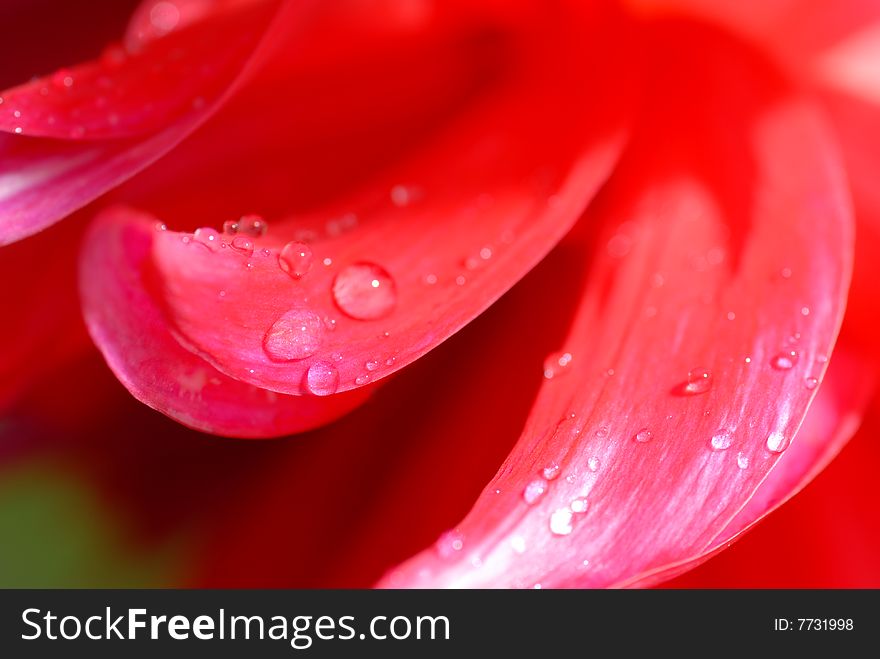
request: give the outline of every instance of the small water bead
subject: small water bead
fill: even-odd
[[[326,329],[330,331],[334,331],[337,326],[337,320],[332,318],[326,315],[323,320]]]
[[[725,450],[731,445],[733,437],[733,433],[726,429],[719,429],[712,437],[710,442],[713,449],[718,450]]]
[[[515,553],[520,554],[524,553],[527,549],[525,538],[522,536],[516,535],[518,536],[513,536],[510,540],[511,547]]]
[[[396,305],[397,297],[394,280],[383,268],[373,263],[361,262],[347,266],[335,278],[332,291],[335,302],[341,310],[351,317],[360,320],[375,320],[389,315]]]
[[[396,361],[396,357],[391,356],[393,357],[389,357],[385,362],[385,365],[388,366],[393,366],[393,365]]]
[[[568,367],[572,360],[572,355],[568,352],[562,352],[558,353],[553,353],[545,359],[543,373],[545,378],[549,379],[566,374],[568,371]]]
[[[778,353],[771,361],[771,366],[777,370],[789,370],[794,367],[798,360],[798,354],[795,350],[791,350]]]
[[[749,457],[742,452],[737,453],[737,465],[740,469],[744,469],[748,468],[749,464]]]
[[[307,244],[296,241],[290,241],[282,249],[278,257],[279,266],[285,272],[295,279],[299,279],[306,275],[312,267],[313,261],[313,254],[311,249]]]
[[[371,377],[369,374],[361,374],[355,378],[355,384],[360,386],[366,384],[370,381]]]
[[[435,274],[430,273],[425,275],[423,279],[424,283],[428,285],[433,285],[437,283],[438,279]]]
[[[241,253],[249,257],[252,256],[255,248],[253,241],[249,238],[243,235],[236,235],[233,239],[231,243],[232,248]]]
[[[265,257],[267,257],[271,256],[271,250],[267,248],[263,248],[260,250],[260,254]]]
[[[774,453],[781,453],[786,450],[786,449],[790,443],[790,441],[786,435],[780,432],[771,432],[766,441],[766,446],[768,450]]]
[[[340,377],[337,369],[331,362],[325,361],[320,361],[311,365],[308,370],[306,376],[306,385],[308,390],[313,394],[320,396],[325,396],[333,394],[337,392]]]
[[[315,314],[305,309],[293,309],[282,315],[272,326],[265,335],[263,343],[264,350],[270,358],[280,361],[295,361],[304,359],[314,354],[320,347],[323,335],[323,325],[320,318]]]
[[[808,316],[810,313],[810,308],[807,306],[803,306],[801,309],[801,314],[804,316]]]
[[[791,268],[787,267],[784,267],[780,272],[780,276],[784,279],[789,279],[791,278],[793,273],[792,272]]]
[[[575,473],[570,473],[565,477],[565,481],[570,484],[574,484],[576,481],[577,477]]]
[[[484,247],[480,249],[479,255],[481,259],[485,260],[489,260],[492,256],[493,253],[491,247]]]
[[[583,497],[574,499],[569,505],[569,508],[573,513],[580,514],[586,513],[589,507],[589,503],[587,499]]]
[[[527,484],[524,489],[522,495],[524,500],[528,505],[532,505],[538,501],[545,493],[548,487],[547,481],[542,479],[536,479]]]
[[[712,376],[710,370],[703,368],[696,368],[688,372],[687,382],[683,388],[684,393],[693,395],[708,392],[712,385]]]
[[[645,443],[649,441],[653,438],[653,432],[646,428],[643,428],[636,433],[634,437],[635,441],[641,443]]]
[[[599,457],[593,456],[588,459],[588,467],[591,472],[596,472],[600,468],[601,464]]]
[[[365,363],[365,367],[367,371],[374,371],[378,368],[380,363],[378,359],[371,359]]]
[[[805,387],[809,390],[813,390],[818,386],[819,382],[818,378],[814,377],[806,377],[804,383],[805,381]]]
[[[221,241],[219,232],[211,228],[197,228],[193,235],[193,240],[207,246],[212,251],[216,251],[219,247]]]
[[[14,128],[14,133],[17,134],[22,134],[23,132],[23,131],[22,127],[19,126]]]
[[[607,427],[603,426],[596,430],[595,435],[597,438],[601,439],[607,437],[609,433],[609,429]]]
[[[560,471],[560,467],[557,463],[544,468],[542,471],[544,478],[549,481],[556,479],[559,475]]]
[[[460,275],[456,277],[455,282],[457,285],[462,286],[467,283],[467,278],[462,275]]]
[[[551,514],[549,525],[551,532],[555,535],[563,536],[570,534],[573,529],[573,512],[568,508],[559,508]]]

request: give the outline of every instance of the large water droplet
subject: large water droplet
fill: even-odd
[[[550,379],[564,375],[568,372],[568,367],[572,360],[572,355],[568,352],[557,352],[549,355],[545,360],[543,374],[546,379]]]
[[[646,443],[652,439],[653,435],[652,431],[646,428],[643,428],[636,433],[634,437],[635,441],[642,443]]]
[[[322,340],[323,326],[320,318],[312,312],[302,309],[293,309],[282,315],[272,326],[265,335],[263,343],[264,350],[270,358],[280,361],[294,361],[304,359],[312,355],[319,349]]]
[[[339,382],[339,374],[337,369],[331,362],[325,361],[320,361],[311,365],[307,371],[306,380],[307,389],[312,393],[319,396],[324,396],[333,394],[337,391]]]
[[[777,370],[788,370],[794,367],[798,360],[798,354],[795,350],[791,350],[778,353],[771,361],[771,366]]]
[[[394,281],[384,269],[373,263],[362,262],[348,266],[336,276],[333,286],[333,296],[336,303],[342,311],[353,318],[361,320],[372,320],[384,317],[391,313],[396,303],[397,297]]]
[[[296,241],[290,241],[282,249],[278,257],[279,265],[281,269],[295,279],[299,279],[305,275],[311,269],[313,261],[313,254],[311,249],[307,244]]]
[[[726,429],[719,429],[712,437],[710,442],[713,449],[718,450],[725,450],[731,445],[733,437],[733,433]]]
[[[786,435],[780,432],[771,432],[766,441],[766,446],[769,451],[776,453],[781,453],[786,450],[786,449],[790,443],[790,441]]]
[[[568,508],[559,508],[551,514],[549,525],[551,532],[555,535],[566,535],[570,534],[573,528],[573,512]]]
[[[523,499],[527,504],[531,505],[537,502],[545,493],[548,487],[547,481],[541,479],[537,479],[527,484],[523,491]]]
[[[253,255],[254,249],[254,244],[251,239],[243,235],[236,235],[233,239],[231,243],[232,248],[239,252],[244,254],[249,257]]]
[[[215,251],[220,248],[220,234],[213,228],[197,228],[193,235],[193,241],[200,243],[208,247],[211,251]]]
[[[689,371],[688,375],[687,382],[683,388],[684,393],[693,395],[707,392],[712,387],[712,378],[711,373],[708,369],[702,368],[696,368]]]

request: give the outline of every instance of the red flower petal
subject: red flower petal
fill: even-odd
[[[3,92],[0,108],[0,130],[9,133],[0,137],[0,244],[6,244],[39,231],[88,202],[157,159],[206,119],[239,79],[272,19],[274,3],[250,7],[234,15],[221,14],[151,43],[136,55],[114,50],[100,60]]]
[[[211,249],[170,232],[157,237],[153,255],[166,312],[179,340],[230,377],[289,395],[304,393],[307,370],[317,362],[336,362],[340,392],[385,377],[427,352],[476,316],[540,260],[565,233],[607,175],[619,149],[627,92],[617,94],[626,59],[613,74],[598,64],[600,56],[614,58],[618,52],[606,36],[595,32],[599,24],[553,11],[526,17],[538,24],[494,25],[511,33],[496,39],[492,56],[504,58],[501,72],[475,92],[418,146],[355,187],[344,174],[347,164],[328,170],[323,163],[329,153],[357,163],[367,161],[376,139],[347,142],[340,153],[339,138],[323,124],[319,131],[328,140],[310,151],[321,155],[317,167],[327,178],[294,182],[293,189],[338,189],[332,199],[303,209],[291,219],[271,220],[269,234],[247,246]],[[366,88],[355,106],[364,119],[382,125],[375,107],[387,103]],[[338,96],[332,75],[322,78],[323,96],[304,98],[320,109]],[[282,262],[288,253],[302,253],[302,246],[283,247],[290,240],[307,242],[310,254],[299,267]],[[269,138],[282,139],[286,131],[279,117],[268,115]],[[283,188],[267,191],[269,199],[291,195]],[[233,161],[226,166],[234,173],[248,168]],[[289,172],[276,153],[272,163]],[[606,104],[594,103],[598,95],[612,99]],[[423,75],[413,66],[404,76]],[[297,152],[281,149],[289,159]],[[215,303],[221,290],[225,302]]]
[[[370,394],[368,390],[324,398],[279,395],[229,378],[180,346],[169,333],[160,310],[148,293],[148,257],[156,225],[155,219],[120,208],[107,211],[97,219],[84,244],[80,272],[83,309],[88,329],[116,375],[138,399],[190,427],[219,435],[260,438],[294,433],[325,424],[359,405]]]
[[[647,73],[655,88],[643,133],[589,216],[602,227],[594,236],[582,229],[578,243],[595,258],[569,338],[547,369],[552,378],[543,387],[519,443],[464,521],[433,550],[422,553],[385,578],[384,585],[611,586],[702,555],[721,536],[774,467],[797,432],[816,390],[811,377],[821,381],[842,315],[852,258],[852,220],[837,158],[823,124],[810,106],[789,94],[767,67],[721,36],[667,23],[656,27],[664,37],[644,40],[657,62]],[[735,80],[736,97],[726,93]],[[698,63],[686,53],[701,52]]]

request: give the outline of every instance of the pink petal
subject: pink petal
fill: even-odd
[[[0,118],[0,143],[0,246],[31,235],[76,210],[160,157],[206,119],[241,78],[273,15],[271,5],[259,6],[235,16],[221,15],[151,43],[139,54],[127,55],[115,50],[101,60],[2,93]]]
[[[643,132],[587,218],[598,226],[593,234],[580,224],[577,241],[594,259],[569,337],[544,368],[552,375],[542,389],[518,444],[476,503],[470,514],[432,549],[419,554],[386,577],[385,586],[613,586],[699,557],[744,520],[734,521],[793,441],[816,391],[807,378],[822,379],[843,312],[852,259],[852,219],[837,157],[822,121],[810,105],[790,94],[763,64],[720,36],[667,22],[662,38],[644,39],[657,64],[648,73],[657,90]],[[736,80],[737,96],[712,93]],[[701,52],[698,63],[686,53]]]
[[[292,123],[299,139],[310,137],[317,162],[306,161],[295,149],[277,146],[275,155],[224,162],[225,168],[248,181],[251,161],[267,165],[258,172],[279,184],[258,187],[267,194],[251,198],[266,206],[303,195],[309,200],[291,216],[269,217],[270,233],[254,240],[254,256],[232,248],[211,249],[171,232],[157,236],[153,253],[163,304],[178,339],[220,371],[243,382],[289,394],[304,393],[305,374],[316,361],[337,361],[340,392],[386,377],[430,350],[481,312],[535,264],[566,233],[611,168],[619,151],[629,94],[618,81],[627,61],[595,21],[535,10],[512,27],[463,24],[460,30],[471,39],[445,37],[450,67],[460,67],[459,55],[492,38],[478,53],[489,62],[470,63],[470,69],[488,68],[492,76],[432,122],[415,145],[397,142],[398,136],[390,131],[392,161],[368,168],[390,127],[382,122],[388,98],[358,84],[356,77],[334,65],[321,80],[316,96],[303,96],[314,111],[293,110],[313,120],[329,106],[333,113],[356,110],[354,122]],[[290,121],[260,104],[262,121],[249,117],[248,135],[258,144],[284,143]],[[271,348],[272,337],[289,338],[288,332],[272,330],[291,313],[308,328],[308,346],[301,351]],[[309,243],[311,266],[297,279],[278,264],[284,245],[293,239]],[[383,80],[403,102],[411,98],[392,85],[424,74],[402,52],[397,57],[405,77]],[[581,64],[619,56],[621,67],[613,72]],[[380,274],[361,280],[380,287],[377,302],[356,284],[371,271]],[[334,76],[355,81],[356,101],[350,101],[345,85],[336,86]],[[222,188],[226,198],[240,186],[213,182],[206,195]],[[227,216],[201,220],[217,229]],[[354,132],[372,124],[381,128],[368,135]],[[226,293],[223,307],[214,303],[220,290]],[[447,86],[448,70],[441,67],[441,85]],[[193,187],[183,199],[200,199]],[[334,194],[308,198],[316,189]],[[554,37],[534,44],[535,34]],[[382,299],[381,291],[394,288],[394,295]]]
[[[326,398],[288,396],[261,389],[229,378],[180,346],[170,334],[161,312],[149,294],[149,252],[155,233],[155,219],[123,208],[116,208],[104,212],[95,222],[84,243],[81,260],[80,278],[83,308],[88,329],[116,376],[139,400],[190,427],[224,436],[261,438],[299,432],[327,423],[362,403],[370,393],[368,389]]]

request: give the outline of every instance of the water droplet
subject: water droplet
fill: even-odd
[[[549,525],[551,532],[555,535],[566,535],[570,534],[573,528],[572,524],[573,520],[573,512],[568,508],[559,508],[551,514]]]
[[[635,441],[642,443],[645,443],[651,440],[654,434],[647,428],[643,428],[636,433],[634,437]]]
[[[527,484],[523,491],[523,499],[527,504],[532,505],[538,501],[545,493],[548,487],[547,481],[540,479],[536,479]]]
[[[231,245],[233,249],[244,254],[249,257],[253,255],[254,249],[254,244],[251,239],[243,235],[237,235],[232,239]]]
[[[455,280],[455,283],[460,286],[463,286],[467,281],[466,277],[462,275],[458,275]]]
[[[827,363],[828,361],[828,357],[824,355],[818,355],[815,360],[819,363]]]
[[[22,127],[19,126],[14,128],[14,133],[17,134],[22,134],[23,132],[23,131]]]
[[[790,442],[790,441],[786,435],[780,432],[771,432],[766,441],[766,446],[769,451],[776,453],[781,453],[786,450]]]
[[[156,222],[154,225],[154,229],[157,231],[165,231],[167,230],[167,226],[165,223],[161,222]]]
[[[746,364],[750,364],[751,363],[751,359],[750,357],[746,357],[745,356],[744,361]]]
[[[589,504],[588,500],[584,497],[580,497],[573,500],[569,505],[569,509],[574,513],[579,514],[583,514],[588,510]]]
[[[373,320],[384,317],[391,313],[396,303],[397,298],[394,281],[384,269],[373,263],[361,262],[346,267],[336,276],[333,286],[333,296],[336,303],[342,311],[353,318],[361,320]]]
[[[371,359],[365,363],[365,367],[367,371],[375,371],[379,366],[379,359]]]
[[[396,359],[397,358],[393,356],[388,358],[385,362],[386,366],[391,366],[395,363]]]
[[[313,254],[311,248],[304,243],[296,241],[290,241],[282,249],[278,257],[279,266],[285,272],[295,279],[299,279],[306,275],[312,266],[313,260]]]
[[[325,396],[333,394],[337,392],[339,381],[339,374],[337,369],[331,362],[325,361],[320,361],[311,365],[308,370],[306,376],[306,388],[313,394],[320,396]]]
[[[302,309],[293,309],[282,315],[272,326],[265,335],[263,343],[264,350],[270,358],[280,361],[294,361],[304,359],[312,355],[319,349],[322,340],[323,326],[320,318],[312,312]]]
[[[361,374],[355,378],[355,384],[360,386],[368,383],[371,378],[369,374]]]
[[[807,306],[803,306],[801,309],[801,314],[804,316],[808,316],[810,313],[810,308]]]
[[[793,350],[780,353],[773,357],[771,364],[772,367],[777,370],[788,370],[794,367],[798,360],[798,353]]]
[[[687,382],[681,390],[686,394],[694,395],[707,392],[712,387],[712,376],[710,370],[703,368],[695,368],[688,372]]]
[[[726,429],[720,429],[711,437],[711,445],[714,450],[725,450],[731,445],[733,437],[733,433]]]
[[[492,256],[493,253],[490,247],[487,246],[480,249],[479,254],[480,258],[484,260],[489,260]]]
[[[265,235],[268,229],[268,224],[261,216],[254,214],[243,215],[238,221],[231,223],[235,226],[233,233],[242,233],[256,237],[260,237]],[[224,230],[226,230],[227,223],[224,223]]]
[[[749,464],[749,457],[742,452],[737,453],[737,465],[740,469],[744,469],[748,468]]]
[[[193,240],[207,246],[212,251],[219,249],[220,241],[220,234],[214,229],[202,227],[204,228],[197,228],[193,235]]]
[[[177,25],[180,19],[180,11],[172,2],[162,1],[155,4],[150,11],[150,22],[159,34],[164,34],[173,30]]]
[[[726,316],[728,320],[732,321],[736,319],[736,315],[735,312],[731,311],[727,313]]]
[[[588,467],[590,471],[595,472],[600,468],[601,464],[599,458],[595,456],[588,458]]]
[[[519,535],[511,537],[510,542],[511,547],[516,554],[521,554],[525,552],[527,548],[526,542],[524,537]]]
[[[543,373],[546,379],[551,379],[568,373],[568,367],[572,360],[572,355],[568,352],[558,352],[550,354],[545,360]]]
[[[442,558],[447,558],[456,554],[462,550],[464,546],[464,538],[461,533],[454,531],[447,531],[440,536],[435,545],[438,553]]]
[[[601,439],[607,437],[609,433],[609,429],[607,427],[603,426],[596,430],[595,435],[597,438]]]
[[[425,275],[423,279],[424,283],[428,285],[433,285],[437,283],[438,279],[435,274],[430,273]]]
[[[552,480],[556,479],[559,475],[560,471],[560,467],[557,463],[543,468],[542,473],[546,480]]]
[[[784,267],[780,272],[781,277],[784,279],[790,279],[792,276],[792,272],[791,268],[787,267]]]
[[[818,378],[814,377],[806,377],[805,380],[805,387],[809,390],[813,390],[818,386],[819,382]]]
[[[74,79],[70,71],[66,69],[60,69],[54,73],[51,78],[53,85],[60,89],[68,89],[74,85]]]

